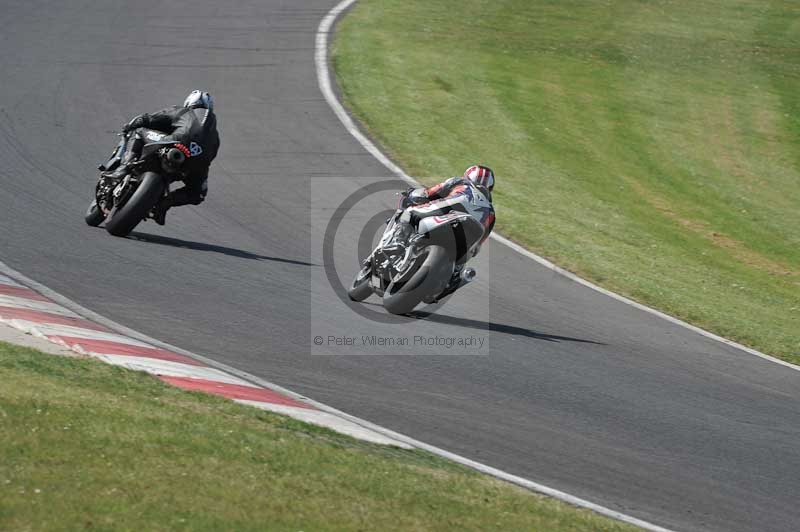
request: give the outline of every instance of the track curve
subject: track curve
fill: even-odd
[[[317,89],[314,61],[315,29],[334,1],[241,0],[224,4],[196,1],[191,8],[158,2],[0,2],[0,63],[6,76],[0,90],[0,260],[83,305],[149,335],[229,364],[391,429],[660,525],[680,530],[795,531],[800,515],[794,495],[800,491],[800,373],[743,353],[582,287],[493,242],[479,258],[479,279],[436,313],[399,326],[366,321],[342,305],[325,280],[320,234],[346,189],[391,177],[343,128]],[[81,216],[90,199],[96,165],[113,145],[112,131],[132,114],[176,102],[191,88],[205,87],[217,97],[222,144],[205,205],[171,211],[164,229],[148,223],[137,227],[137,239],[117,239],[84,224]],[[313,345],[314,336],[484,338],[485,347],[468,349],[469,357],[441,345],[411,347]],[[335,251],[342,280],[354,272],[359,223],[392,206],[385,197],[367,199],[340,230]]]

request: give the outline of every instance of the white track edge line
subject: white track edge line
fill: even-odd
[[[104,326],[118,333],[162,349],[174,352],[188,357],[257,385],[318,409],[341,417],[365,428],[382,434],[387,437],[413,446],[417,446],[409,437],[394,437],[388,430],[340,411],[276,384],[228,365],[190,351],[159,340],[120,324],[93,311],[52,290],[46,286],[28,277],[0,261],[0,273],[13,277],[56,303],[60,304],[87,319]]]
[[[17,283],[12,279],[6,276],[0,275],[0,285],[4,285],[18,287],[23,287],[23,286]]]
[[[337,98],[332,88],[328,62],[328,38],[331,29],[337,18],[358,0],[343,0],[327,13],[319,25],[316,38],[315,60],[319,87],[329,105],[346,129],[365,149],[394,174],[414,186],[421,185],[408,175],[394,163],[371,141],[361,132]],[[373,425],[374,431],[379,429],[419,448],[479,471],[520,486],[558,499],[573,505],[589,509],[599,514],[655,532],[672,532],[659,526],[613,510],[538,483],[502,471],[431,445],[426,444]],[[548,261],[524,249],[505,238],[493,233],[493,238],[526,256],[553,270],[603,293],[609,292],[557,267]],[[620,296],[615,296],[626,303],[634,303]],[[778,361],[767,355],[762,356]]]
[[[149,344],[184,355],[248,381],[334,415],[400,443],[399,447],[409,446],[420,449],[478,471],[519,486],[560,500],[569,504],[591,510],[599,514],[654,532],[675,532],[673,531],[621,513],[524,478],[491,467],[426,443],[422,442],[346,413],[256,376],[195,353],[158,340],[120,324],[86,308],[22,274],[0,261],[0,273],[11,276],[55,302],[62,305],[84,317],[118,332]]]
[[[396,176],[416,187],[423,186],[407,174],[386,156],[374,143],[361,132],[336,96],[331,84],[331,78],[328,66],[328,37],[331,28],[337,18],[357,0],[344,0],[330,11],[319,25],[316,41],[315,61],[317,69],[319,87],[329,105],[348,131],[363,147]],[[594,284],[554,264],[548,260],[528,250],[493,231],[491,238],[547,268],[569,279],[621,302],[654,315],[704,336],[758,357],[795,370],[800,371],[800,366],[790,363],[710,332]]]

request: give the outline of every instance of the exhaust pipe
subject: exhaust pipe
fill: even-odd
[[[431,304],[436,302],[451,294],[475,279],[477,275],[476,269],[470,267],[462,270],[459,276],[459,283],[455,286],[451,286],[442,293],[437,296],[429,296],[422,299],[427,304]]]
[[[477,274],[476,269],[469,267],[464,269],[461,273],[462,284],[465,284],[471,282],[476,278]]]

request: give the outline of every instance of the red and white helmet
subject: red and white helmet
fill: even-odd
[[[495,180],[493,171],[488,167],[480,165],[474,165],[466,169],[463,175],[464,178],[469,180],[478,185],[484,187],[491,192],[493,189]]]

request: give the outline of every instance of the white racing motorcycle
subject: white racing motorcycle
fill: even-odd
[[[382,298],[384,308],[393,315],[410,313],[420,302],[430,304],[442,299],[474,279],[476,270],[466,267],[466,262],[476,254],[487,230],[482,221],[494,213],[491,202],[478,187],[470,186],[461,194],[416,207],[412,205],[413,218],[417,220],[416,229],[409,237],[401,230],[399,221],[404,211],[400,210],[390,219],[378,245],[362,263],[362,267],[347,290],[352,301],[363,301],[373,293]]]

